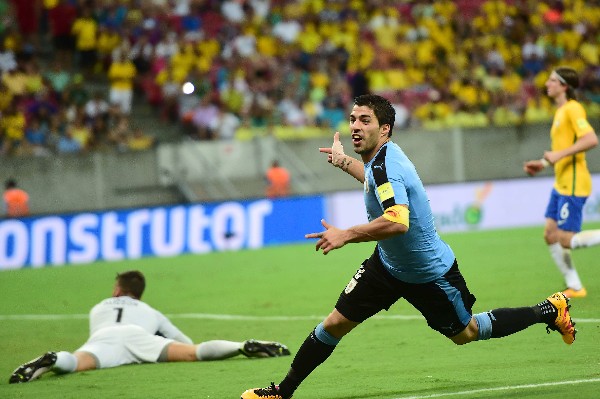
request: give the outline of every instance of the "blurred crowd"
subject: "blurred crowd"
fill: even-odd
[[[0,72],[1,152],[42,154],[106,148],[139,149],[152,147],[154,138],[130,126],[133,98],[142,99],[155,109],[157,117],[180,128],[186,136],[197,140],[232,139],[240,127],[265,128],[276,125],[337,127],[346,125],[347,107],[355,96],[369,92],[388,97],[397,110],[396,129],[415,127],[438,130],[461,127],[511,126],[552,120],[553,106],[543,94],[544,83],[551,69],[560,65],[574,67],[581,75],[580,97],[591,118],[600,117],[600,0],[421,0],[43,0],[36,1],[0,0]],[[107,82],[107,92],[88,92],[86,82]]]

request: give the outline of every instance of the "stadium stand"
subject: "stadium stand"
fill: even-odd
[[[600,117],[600,3],[580,0],[511,1],[485,0],[362,1],[282,0],[81,0],[47,0],[40,2],[0,0],[0,113],[0,155],[47,155],[67,151],[129,150],[127,141],[140,134],[153,136],[151,143],[163,140],[227,140],[250,137],[256,129],[280,127],[287,137],[301,137],[298,129],[335,128],[344,121],[339,115],[355,95],[369,91],[388,97],[402,114],[397,129],[418,128],[444,131],[452,127],[510,126],[547,121],[552,116],[551,104],[540,95],[549,70],[561,64],[576,68],[582,77],[582,98],[591,119]],[[95,106],[91,99],[109,104],[98,116],[85,111]]]

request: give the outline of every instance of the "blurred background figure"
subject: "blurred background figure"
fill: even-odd
[[[11,178],[6,181],[5,186],[5,191],[3,197],[3,215],[10,218],[16,218],[30,215],[29,202],[29,195],[23,190],[17,187],[17,181]]]
[[[140,127],[134,127],[130,135],[127,139],[127,146],[129,150],[137,151],[141,151],[150,149],[154,147],[156,143],[156,137],[146,134]]]
[[[290,194],[290,174],[288,170],[280,165],[278,161],[274,160],[269,168],[266,173],[266,177],[268,184],[266,191],[267,198],[284,197]]]

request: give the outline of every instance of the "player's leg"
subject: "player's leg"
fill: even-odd
[[[566,287],[566,291],[570,289],[576,292],[582,290],[583,286],[572,261],[570,246],[570,237],[565,233],[569,231],[576,232],[581,230],[583,204],[586,200],[581,201],[577,201],[576,197],[561,196],[554,189],[545,213],[546,221],[544,232],[544,238],[547,244],[552,258],[555,264],[563,276]]]
[[[12,374],[8,383],[22,383],[37,379],[42,375],[50,371],[61,374],[92,369],[96,368],[95,358],[90,353],[78,352],[72,353],[64,351],[54,352],[50,351],[18,367]]]
[[[572,197],[566,197],[566,205],[569,209],[569,215],[564,225],[559,227],[559,241],[566,251],[573,249],[596,245],[600,244],[600,230],[591,230],[582,232],[581,230],[583,219],[583,210],[587,197]],[[579,297],[585,297],[587,292],[575,270],[576,279],[572,282],[567,282],[567,288],[563,292],[568,298]]]
[[[332,353],[342,338],[360,323],[383,309],[388,309],[403,294],[396,284],[397,280],[385,269],[380,260],[377,249],[374,254],[361,265],[341,294],[334,309],[327,318],[312,331],[303,343],[298,351],[286,376],[278,386],[273,384],[269,387],[249,390],[242,394],[242,399],[270,398],[281,399],[288,399],[309,374],[327,359]]]
[[[568,232],[562,232],[558,229],[556,221],[552,219],[546,219],[545,235],[550,253],[554,262],[564,279],[567,289],[578,291],[584,288],[573,262],[570,248],[564,247],[561,243],[561,235],[564,237],[562,241],[567,242],[568,240],[567,236]]]
[[[59,352],[57,362],[55,366],[58,372],[65,373],[76,371],[78,372],[83,371],[97,369],[98,367],[98,360],[92,353],[81,351],[77,351],[72,354],[65,352]]]
[[[345,335],[360,323],[351,321],[344,316],[335,308],[327,318],[314,329],[309,335],[299,349],[286,376],[279,385],[271,384],[271,386],[264,388],[257,388],[248,390],[242,394],[241,399],[255,399],[259,398],[286,399],[291,398],[294,392],[309,374],[321,364],[330,356],[341,339]]]
[[[198,356],[202,356],[198,354],[198,345],[186,344],[169,340],[170,341],[166,342],[162,351],[157,360],[157,362],[179,362],[188,361],[188,362],[200,360]]]
[[[290,354],[288,348],[284,345],[278,342],[270,341],[248,340],[243,342],[238,342],[223,340],[210,340],[197,345],[174,342],[167,344],[158,361],[167,361],[171,362],[182,361],[201,361],[222,360],[241,355],[258,358],[285,356]]]
[[[538,304],[530,307],[510,308],[500,308],[474,315],[473,318],[477,323],[478,331],[477,340],[486,340],[492,338],[499,338],[507,336],[525,329],[534,324],[542,323],[547,325],[547,331],[552,330],[557,330],[561,335],[563,340],[566,344],[570,344],[574,343],[576,331],[569,312],[568,298],[561,292],[557,292]]]
[[[403,285],[404,298],[424,316],[430,328],[439,332],[457,344],[462,345],[477,339],[478,331],[478,326],[472,315],[472,307],[476,300],[475,296],[470,292],[455,260],[451,268],[442,276],[430,282],[420,284],[398,283]]]
[[[575,332],[568,311],[567,299],[561,293],[557,293],[536,305],[527,307],[511,308],[501,308],[477,314],[472,316],[472,307],[476,299],[470,292],[456,262],[451,269],[443,276],[429,283],[423,284],[408,284],[404,290],[406,300],[421,312],[426,319],[430,327],[446,336],[455,343],[461,345],[477,340],[486,340],[492,338],[498,338],[510,335],[522,330],[534,324],[541,323],[547,324],[550,329],[558,330],[563,336],[563,340],[569,344],[573,342]]]
[[[568,244],[571,249],[583,248],[593,246],[600,245],[600,229],[594,230],[587,230],[576,233],[572,235],[571,239]]]
[[[57,356],[56,352],[48,352],[28,362],[21,365],[13,371],[9,379],[9,384],[29,382],[36,379],[45,373],[51,370],[56,362]]]
[[[286,376],[279,385],[282,398],[289,398],[302,382],[307,378],[310,373],[326,360],[333,352],[343,337],[359,324],[360,322],[351,321],[343,315],[337,309],[333,309],[329,316],[312,331],[302,344],[297,353]]]
[[[278,342],[250,339],[238,344],[242,347],[238,351],[245,356],[250,358],[254,358],[277,357],[290,355],[290,352],[286,345]]]

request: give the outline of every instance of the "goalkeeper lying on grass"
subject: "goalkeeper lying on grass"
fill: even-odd
[[[90,338],[78,349],[72,353],[64,351],[56,352],[50,351],[18,367],[10,376],[9,383],[21,383],[30,381],[49,371],[60,373],[67,373],[119,366],[136,363],[219,360],[241,355],[248,357],[275,357],[291,354],[286,346],[277,342],[250,340],[239,342],[220,340],[207,341],[196,345],[163,314],[140,300],[145,288],[145,277],[140,271],[128,271],[117,275],[113,295],[93,307],[90,313]]]

